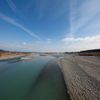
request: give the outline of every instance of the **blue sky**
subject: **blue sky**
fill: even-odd
[[[77,51],[91,49],[96,49],[100,48],[100,0],[0,0],[0,48],[2,49],[14,51],[30,51],[35,52],[33,51],[42,52],[62,52]]]

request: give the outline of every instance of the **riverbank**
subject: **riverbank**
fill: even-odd
[[[31,54],[35,54],[33,53],[16,53],[18,54],[15,53],[13,54],[2,54],[2,56],[0,56],[0,60],[8,59],[11,58],[23,56],[28,55],[29,55],[31,56],[25,57],[21,57],[22,60],[26,59],[30,59],[30,58],[39,56],[39,54],[34,55],[30,55]]]
[[[60,66],[63,73],[64,79],[70,95],[72,100],[100,100],[100,58],[95,56],[81,56],[69,54],[65,54],[63,58],[58,61],[58,63]]]
[[[51,56],[58,56],[58,54],[56,53],[40,53],[40,55]]]
[[[23,54],[21,55],[4,55],[0,56],[0,60],[8,59],[11,58],[23,56],[27,55],[29,54]],[[22,60],[27,59],[31,59],[29,58],[40,56],[38,55],[31,55],[27,57],[21,57]]]
[[[0,56],[0,60],[11,58],[22,56],[24,55],[2,55],[4,56]]]
[[[38,57],[40,55],[36,54],[38,55],[32,55],[25,57],[21,57],[21,60],[30,59],[33,57]]]

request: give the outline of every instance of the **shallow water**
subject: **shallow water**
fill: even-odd
[[[63,75],[62,75],[60,67],[54,62],[49,64],[48,64],[42,72],[39,77],[36,83],[35,82],[35,86],[34,86],[25,100],[70,100],[69,94],[68,94],[66,90],[67,90],[67,89],[64,83]]]
[[[65,100],[66,98],[66,86],[65,88],[64,83],[62,75],[60,71],[61,70],[57,71],[59,69],[55,67],[58,65],[53,65],[51,66],[55,68],[53,69],[51,68],[47,70],[44,69],[47,64],[56,57],[48,56],[38,56],[40,57],[35,57],[28,60],[13,60],[0,62],[0,100]],[[61,94],[65,99],[59,99],[60,97]]]

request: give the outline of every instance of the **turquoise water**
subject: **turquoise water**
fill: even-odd
[[[54,62],[52,63],[51,63],[45,67],[45,68],[40,75],[36,83],[35,82],[35,86],[34,86],[25,100],[70,100],[69,94],[68,94],[66,90],[67,90],[65,85],[64,82],[63,75],[62,75],[60,67]]]
[[[56,75],[55,73],[60,73],[58,72],[53,72],[49,70],[45,72],[44,71],[45,66],[52,60],[56,57],[48,56],[38,56],[40,57],[35,57],[31,59],[22,61],[18,59],[16,61],[15,59],[13,60],[0,62],[0,100],[62,100],[62,99],[56,99],[60,97],[56,95],[62,95],[61,93],[61,91],[65,92],[63,94],[66,95],[66,93],[62,76],[59,74]],[[57,88],[52,87],[52,86],[56,85],[57,82],[61,82],[60,83]],[[55,81],[50,80],[51,74],[53,78],[54,76],[55,78],[53,80],[57,79],[57,81]],[[46,77],[43,79],[44,81],[41,80],[41,77]],[[47,82],[49,82],[51,81],[51,85]],[[48,73],[52,73],[50,74],[48,76]],[[58,92],[56,93],[59,89],[59,94]],[[59,88],[63,87],[62,88],[62,89]],[[52,97],[52,98],[49,97],[53,96]],[[64,98],[63,100],[66,100]],[[55,92],[55,96],[54,95]]]

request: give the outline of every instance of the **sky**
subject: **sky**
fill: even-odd
[[[12,51],[34,52],[75,52],[83,50],[94,49],[99,49],[100,47],[100,0],[0,0],[0,49],[2,49]]]

